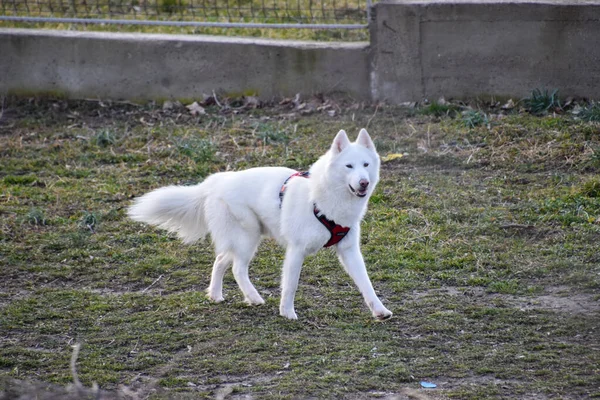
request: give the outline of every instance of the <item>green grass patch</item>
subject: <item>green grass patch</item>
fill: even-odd
[[[424,115],[428,115],[438,117],[449,116],[453,116],[457,113],[458,109],[456,105],[445,102],[434,101],[427,105],[426,105],[419,109],[419,113]]]
[[[19,176],[17,176],[9,175],[4,177],[4,183],[7,185],[29,185],[37,181],[37,177],[29,175]]]

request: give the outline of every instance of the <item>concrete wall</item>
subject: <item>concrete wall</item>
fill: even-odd
[[[491,95],[518,98],[528,95],[533,88],[560,89],[561,96],[580,96],[600,99],[600,0],[528,0],[502,0],[479,2],[471,0],[430,2],[409,0],[394,2],[383,0],[374,6],[371,24],[371,43],[325,43],[260,40],[205,36],[128,34],[10,29],[0,29],[0,92],[33,93],[48,92],[65,94],[71,97],[84,97],[141,100],[146,99],[193,99],[214,91],[230,94],[254,93],[265,99],[303,94],[342,92],[362,100],[386,100],[393,103],[440,98],[462,98]]]
[[[345,43],[333,44],[247,39],[207,36],[134,34],[10,29],[0,29],[0,92],[34,93],[39,92],[61,93],[74,98],[151,99],[184,99],[201,98],[203,93],[209,94],[213,91],[234,95],[253,93],[264,99],[294,95],[299,92],[308,95],[315,93],[339,91],[361,99],[370,99],[367,43]]]
[[[540,1],[535,2],[501,1],[480,3],[471,1],[451,2],[404,1],[400,3],[384,1],[376,4],[371,27],[371,37],[373,50],[372,91],[374,99],[395,102],[411,101],[425,98],[436,99],[441,96],[459,98],[494,95],[519,98],[529,94],[533,88],[559,88],[561,96],[578,96],[600,98],[600,2]]]

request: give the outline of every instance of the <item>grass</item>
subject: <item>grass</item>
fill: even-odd
[[[600,122],[600,104],[596,103],[592,103],[591,105],[588,105],[582,108],[579,114],[579,117],[583,120],[589,122]]]
[[[524,99],[524,103],[529,112],[535,115],[541,115],[550,112],[561,112],[562,110],[561,102],[558,95],[558,90],[556,89],[550,92],[546,89],[542,90],[538,88],[533,90],[530,97]]]
[[[7,1],[0,6],[3,14],[12,16],[24,15],[33,17],[96,18],[105,18],[135,20],[203,21],[218,22],[310,23],[331,23],[366,22],[366,2],[358,0],[349,0],[341,4],[314,3],[310,0],[277,0],[266,3],[261,0],[240,0],[234,3],[223,0],[216,0],[209,3],[200,3],[182,0],[153,0],[140,4],[138,0],[125,1],[117,4],[106,0],[99,0],[92,5],[85,1],[81,0],[64,3],[57,0],[47,0],[38,2],[27,2]]]
[[[182,0],[160,0],[140,2],[136,0],[115,3],[114,1],[98,0],[92,4],[82,0],[63,2],[58,0],[30,1],[9,0],[0,4],[0,14],[14,16],[97,19],[165,21],[288,24],[367,24],[366,2],[359,0],[347,0],[343,3],[322,3],[316,4],[310,0],[275,0],[267,2],[256,0],[239,0],[235,2],[220,0],[208,2],[190,2]],[[230,28],[216,28],[212,27],[104,24],[35,23],[11,22],[0,22],[0,26],[9,27],[120,32],[133,32],[175,34],[200,34],[255,37],[278,39],[333,41],[364,41],[369,39],[367,29],[302,29]]]
[[[52,29],[76,31],[118,32],[127,33],[166,34],[201,35],[210,35],[244,37],[253,38],[291,40],[356,42],[369,40],[369,34],[367,29],[306,29],[288,28],[284,29],[262,28],[226,28],[159,26],[101,24],[34,23],[16,22],[1,22],[0,26],[7,28],[43,29]]]
[[[44,225],[46,224],[46,220],[44,214],[42,210],[36,208],[32,208],[28,213],[26,218],[28,223],[34,225]]]
[[[226,394],[263,398],[366,398],[416,391],[435,398],[587,398],[600,395],[600,317],[600,259],[596,248],[600,238],[599,125],[568,114],[540,116],[491,108],[478,111],[489,123],[466,124],[458,112],[436,114],[386,106],[364,107],[338,100],[334,117],[325,111],[306,114],[287,105],[235,111],[207,105],[207,115],[192,116],[183,109],[165,110],[158,106],[9,98],[0,123],[0,258],[4,274],[0,285],[0,390],[34,390],[21,381],[32,381],[56,391],[73,381],[69,365],[73,343],[82,343],[76,367],[83,385],[117,393],[121,384],[145,398],[212,398]],[[320,252],[305,262],[297,299],[298,322],[277,317],[282,250],[272,241],[264,241],[251,267],[251,277],[267,303],[259,307],[246,307],[230,273],[225,280],[225,303],[212,304],[205,297],[213,256],[209,243],[185,246],[166,233],[129,221],[124,212],[133,197],[168,184],[192,184],[217,171],[273,164],[305,170],[328,146],[341,127],[353,135],[366,125],[382,155],[399,152],[404,156],[382,164],[382,177],[362,226],[362,248],[374,287],[395,316],[384,324],[372,320],[360,296],[330,250]],[[422,393],[420,380],[435,382],[439,388]]]
[[[476,128],[476,127],[489,124],[488,118],[485,114],[480,111],[474,110],[468,110],[463,114],[462,118],[463,122],[467,128]]]
[[[101,130],[94,136],[93,141],[97,146],[102,147],[108,147],[115,144],[116,140],[116,139],[113,133],[108,130]]]
[[[440,102],[436,101],[432,101],[431,103],[419,109],[419,112],[424,115],[439,117],[448,116],[454,116],[458,108],[453,104],[449,103],[445,101]]]

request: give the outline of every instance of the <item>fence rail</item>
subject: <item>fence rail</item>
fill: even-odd
[[[342,29],[362,29],[366,27],[371,0],[223,0],[0,0],[0,21],[54,23],[108,23],[112,24],[192,26],[209,27],[280,28]]]

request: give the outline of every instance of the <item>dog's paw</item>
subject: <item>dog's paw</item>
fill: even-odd
[[[216,303],[219,303],[224,301],[225,300],[223,296],[212,296],[208,295],[208,298],[212,301]]]
[[[265,303],[264,299],[262,297],[258,296],[259,297],[248,298],[247,296],[244,300],[245,303],[249,305],[261,305]]]
[[[383,321],[391,318],[393,314],[392,312],[384,308],[385,309],[375,312],[374,311],[374,315],[378,320]]]
[[[291,320],[297,320],[298,318],[294,310],[293,309],[289,310],[280,309],[280,314],[281,316]]]
[[[219,303],[224,301],[224,297],[223,297],[222,293],[212,293],[210,289],[207,289],[206,292],[208,298],[212,301],[216,303]]]

